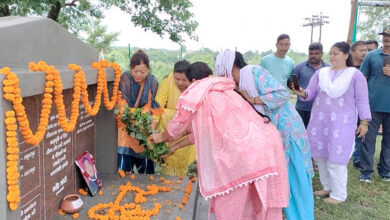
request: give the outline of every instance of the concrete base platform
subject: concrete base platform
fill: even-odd
[[[184,179],[179,182],[179,178],[175,177],[159,175],[153,175],[155,180],[150,180],[150,175],[138,174],[133,181],[129,176],[122,178],[118,175],[102,176],[103,187],[102,188],[103,194],[98,196],[98,194],[93,197],[89,195],[85,196],[81,196],[84,203],[83,207],[79,212],[79,219],[88,219],[87,213],[89,209],[99,203],[104,203],[114,202],[119,192],[119,186],[126,185],[128,181],[134,186],[136,186],[146,191],[146,186],[154,184],[158,186],[168,186],[171,188],[171,192],[160,192],[156,195],[144,196],[148,199],[146,203],[141,204],[142,209],[153,209],[155,202],[161,203],[162,207],[158,215],[154,217],[152,215],[151,219],[166,220],[175,220],[178,215],[182,220],[201,219],[207,219],[208,207],[208,202],[199,196],[198,182],[194,182],[192,186],[192,190],[187,203],[184,207],[184,210],[180,210],[179,206],[183,200],[188,181],[190,181],[188,177],[184,177]],[[128,203],[134,202],[135,192],[129,192],[122,200],[120,204],[122,205]],[[57,214],[56,220],[72,219],[72,215],[70,214],[63,216]],[[169,184],[160,181],[161,176],[166,180],[170,180]]]

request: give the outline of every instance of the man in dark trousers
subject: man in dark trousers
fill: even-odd
[[[360,162],[361,172],[360,181],[370,183],[371,181],[371,175],[373,172],[373,158],[375,151],[376,137],[381,123],[383,127],[383,137],[381,149],[380,159],[377,167],[378,173],[383,181],[390,182],[390,100],[389,96],[390,92],[390,60],[388,59],[390,55],[390,26],[386,26],[380,34],[382,37],[383,47],[369,52],[364,59],[360,69],[367,79],[368,83],[370,107],[371,109],[372,121],[370,121],[368,130],[360,150]]]

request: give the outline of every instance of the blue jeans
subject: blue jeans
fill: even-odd
[[[360,150],[362,143],[362,138],[358,138],[358,135],[356,135],[355,140],[355,146],[354,151],[352,155],[353,161],[355,163],[360,163]],[[358,117],[358,122],[357,126],[359,126],[360,122],[360,120]]]
[[[356,135],[355,142],[355,146],[354,151],[352,155],[353,161],[355,163],[360,163],[360,153],[361,145],[363,144],[362,142],[362,138],[358,138]]]
[[[370,176],[373,171],[373,158],[375,151],[375,147],[377,134],[381,123],[383,127],[383,136],[380,157],[380,159],[377,167],[379,175],[382,177],[390,177],[390,113],[380,112],[372,112],[372,120],[369,124],[369,127],[363,143],[360,150],[360,161],[361,173],[366,176]]]
[[[138,173],[141,174],[154,174],[154,165],[153,161],[147,158],[139,158],[129,155],[122,154],[118,153],[118,170],[129,171],[132,173],[136,173],[134,171],[134,166],[135,164]]]

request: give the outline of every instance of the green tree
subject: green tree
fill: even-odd
[[[87,26],[86,25],[85,30],[88,36],[86,39],[84,39],[87,43],[99,51],[102,47],[103,48],[105,52],[109,52],[111,44],[116,41],[119,34],[119,32],[111,33],[107,33],[107,28],[106,26],[101,24],[101,20],[100,19],[96,19],[92,24],[91,26]]]
[[[142,27],[145,30],[150,30],[160,36],[168,35],[171,40],[179,43],[183,41],[183,34],[187,35],[190,39],[198,40],[194,32],[198,25],[196,21],[192,20],[193,14],[189,11],[193,4],[188,0],[93,0],[42,0],[38,1],[26,0],[0,0],[0,16],[7,16],[16,15],[21,16],[32,15],[45,16],[57,22],[65,28],[76,34],[80,33],[87,25],[91,25],[91,20],[103,18],[103,11],[111,7],[115,6],[129,14],[134,25]]]
[[[206,63],[213,71],[215,68],[215,59],[218,54],[218,53],[207,48],[202,48],[202,49],[195,51],[187,51],[184,57],[184,59],[188,60],[191,63],[199,61]]]
[[[361,16],[364,20],[358,23],[357,27],[357,31],[359,35],[359,40],[375,40],[379,41],[380,39],[378,35],[383,29],[385,26],[389,25],[390,11],[389,7],[367,6],[362,6],[358,9],[360,9]]]
[[[258,65],[259,64],[261,59],[261,55],[257,52],[259,51],[248,51],[243,54],[244,60],[245,60],[247,64],[256,65]]]
[[[113,47],[115,48],[111,48],[111,50],[107,53],[105,55],[105,59],[106,59],[111,62],[115,62],[115,63],[119,64],[123,72],[128,71],[129,69],[129,61],[127,48],[121,47]]]
[[[295,50],[291,50],[288,52],[288,56],[294,60],[295,64],[297,64],[301,62],[306,61],[308,59],[308,55],[305,53],[299,52],[293,51]]]

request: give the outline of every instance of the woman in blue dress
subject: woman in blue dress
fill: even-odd
[[[290,97],[290,93],[262,67],[257,65],[247,65],[242,57],[241,53],[227,50],[217,55],[216,66],[216,75],[230,78],[234,80],[239,88],[239,92],[260,112],[264,113],[271,118],[271,120],[278,129],[282,138],[287,163],[290,188],[290,193],[289,206],[283,210],[288,220],[309,220],[314,219],[314,203],[311,179],[314,175],[308,141],[303,121],[293,106],[289,101]]]

